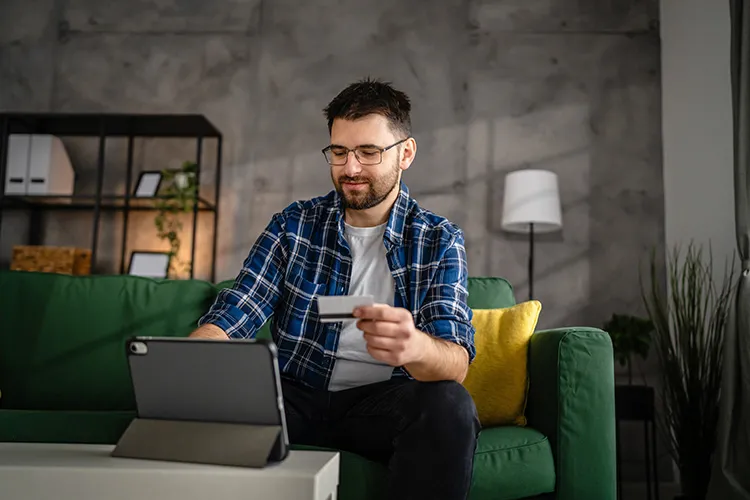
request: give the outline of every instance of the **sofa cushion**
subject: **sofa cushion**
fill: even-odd
[[[471,495],[470,500],[484,499],[505,500],[529,497],[554,491],[556,476],[551,446],[546,437],[538,431],[530,427],[501,426],[481,430],[475,456]]]
[[[482,430],[479,436],[474,463],[470,500],[507,500],[529,497],[555,491],[555,472],[551,448],[547,438],[538,431],[528,427],[502,426]],[[385,499],[388,472],[385,466],[348,452],[341,452],[340,487],[340,497],[349,500],[368,500]],[[323,450],[331,450],[330,448],[296,445],[292,449]]]
[[[541,302],[534,300],[530,300],[507,308],[489,309],[475,309],[472,322],[476,329],[475,340],[477,355],[470,367],[463,384],[471,395],[476,405],[480,421],[483,426],[507,425],[527,425],[524,414],[528,385],[527,363],[529,341],[535,330],[541,309]]]
[[[211,284],[200,281],[160,281],[133,276],[74,276],[16,271],[0,272],[0,290],[14,290],[0,301],[0,392],[0,408],[75,410],[132,410],[135,406],[125,354],[125,339],[135,335],[164,336],[186,336],[194,329],[198,318],[209,306],[215,292]]]

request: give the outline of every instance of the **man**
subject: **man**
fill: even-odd
[[[348,450],[390,465],[389,499],[466,499],[469,490],[479,423],[472,399],[461,383],[475,354],[471,311],[467,305],[467,266],[462,232],[452,222],[420,208],[401,181],[401,174],[414,162],[417,144],[410,134],[410,98],[385,83],[368,79],[349,85],[325,108],[331,143],[323,150],[335,189],[329,195],[294,203],[274,216],[249,253],[232,289],[222,291],[192,336],[227,339],[252,337],[268,318],[273,316],[273,338],[278,348],[290,442]],[[320,323],[314,298],[318,295],[374,295],[377,305],[354,310],[356,320],[340,323]]]

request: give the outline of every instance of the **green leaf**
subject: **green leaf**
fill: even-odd
[[[607,331],[611,337],[616,358],[622,366],[627,365],[631,356],[635,353],[645,359],[648,354],[653,329],[653,325],[650,320],[630,315],[615,313],[603,326],[603,330]]]

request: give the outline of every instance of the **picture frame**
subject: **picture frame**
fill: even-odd
[[[162,172],[150,170],[140,172],[138,179],[133,192],[133,197],[138,198],[151,198],[157,196],[158,193],[161,186],[162,178]]]
[[[168,276],[171,263],[171,255],[169,252],[149,251],[132,251],[128,268],[128,274],[134,276],[139,276],[153,278],[167,278]]]

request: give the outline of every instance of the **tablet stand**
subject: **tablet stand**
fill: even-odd
[[[260,468],[267,465],[272,450],[280,436],[281,426],[270,426],[224,423],[166,420],[135,418],[123,434],[112,452],[112,456],[130,458],[147,459]]]

